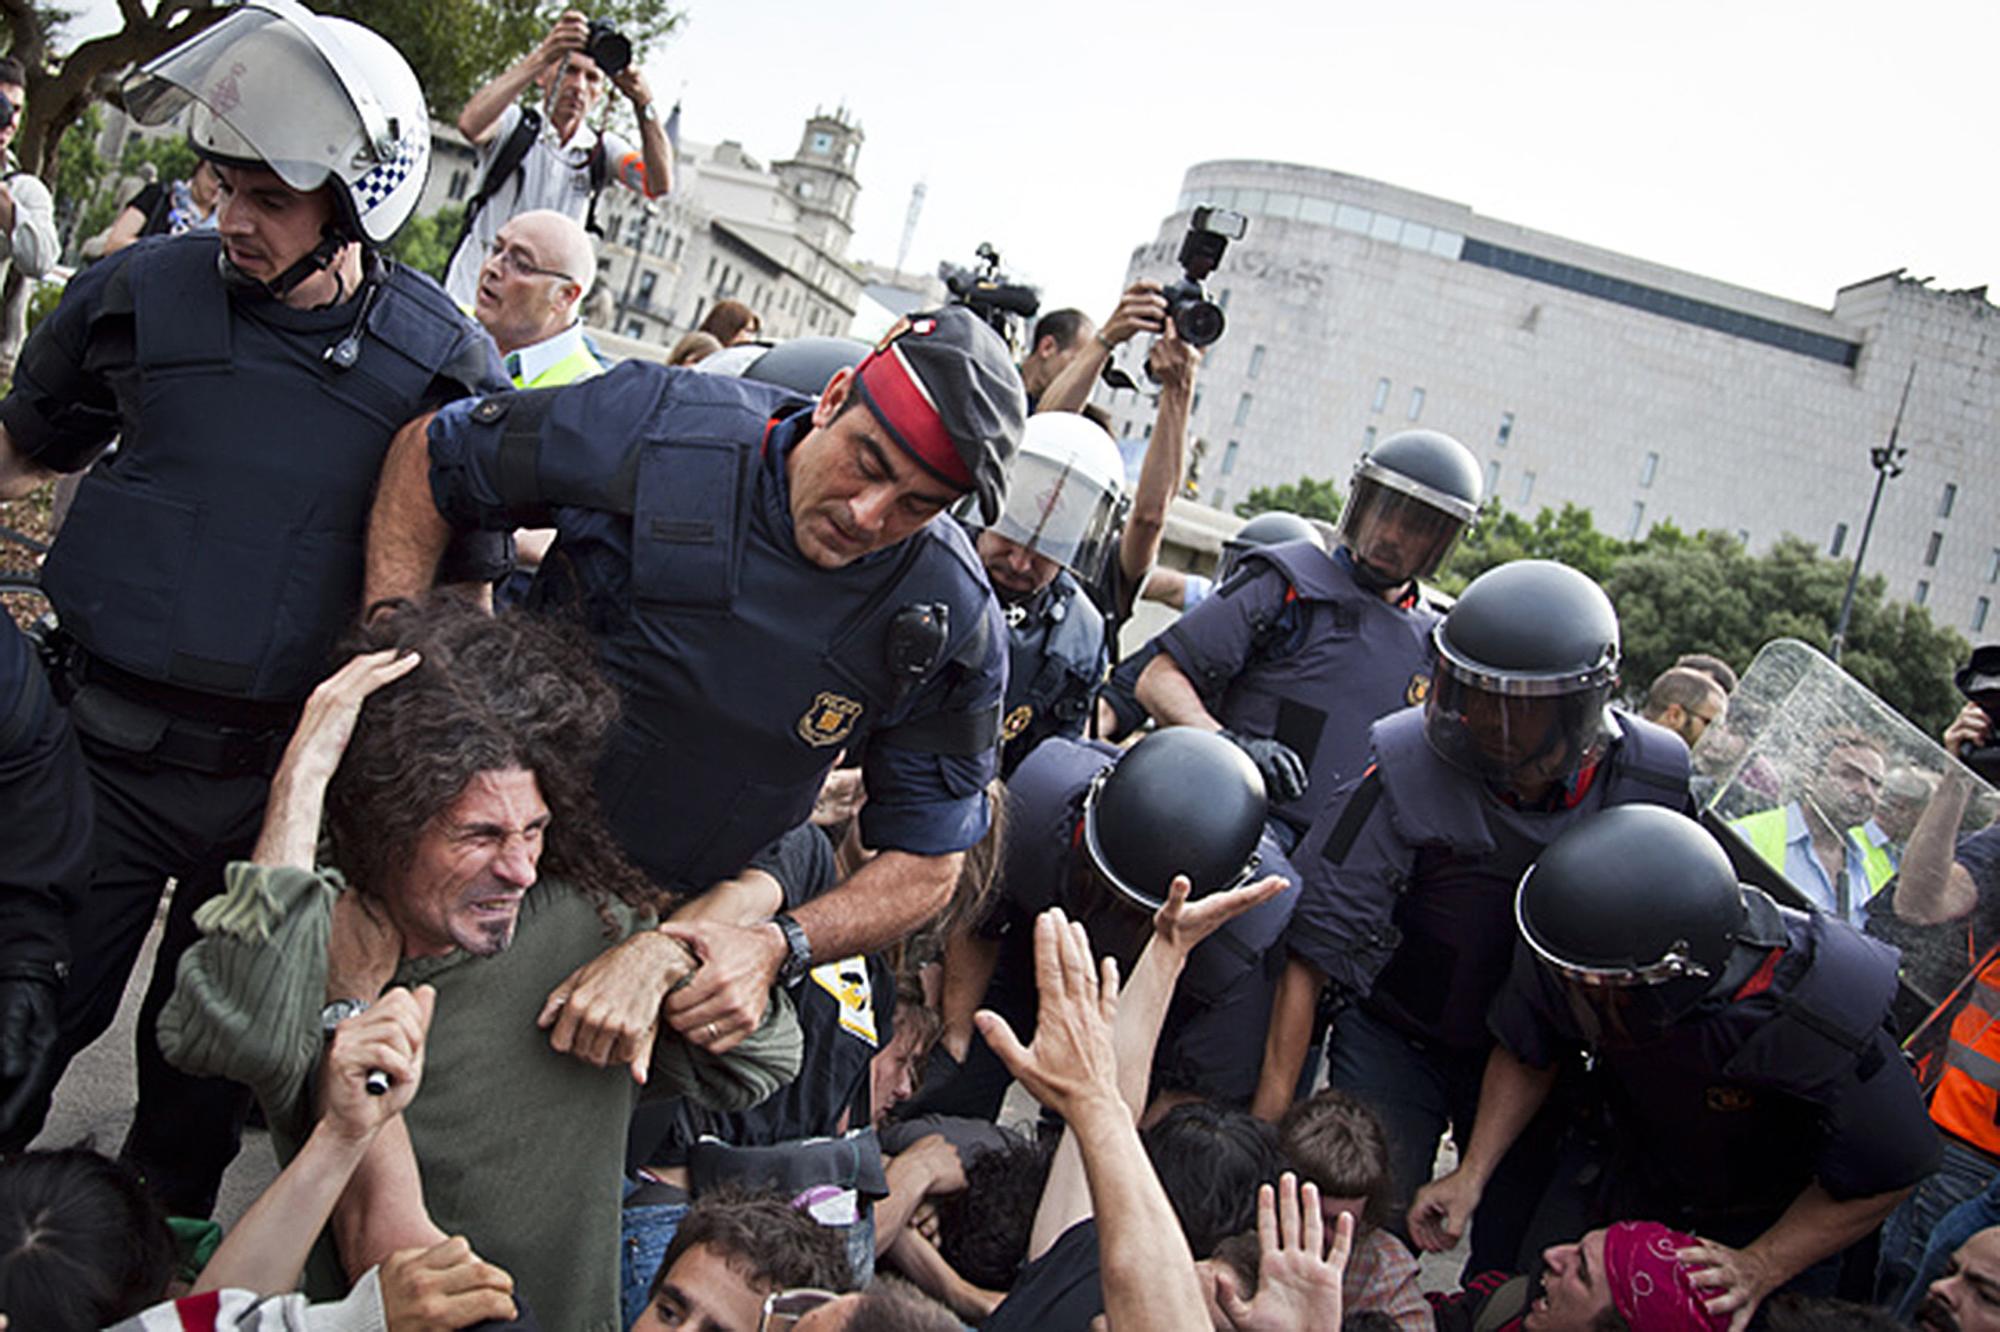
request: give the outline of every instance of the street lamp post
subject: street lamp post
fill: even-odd
[[[1898,437],[1917,367],[1913,361],[1908,373],[1890,435],[1885,443],[1870,450],[1870,462],[1878,476],[1846,586],[1836,626],[1830,641],[1829,657],[1837,664],[1840,660],[1850,624],[1856,589],[1886,481],[1900,475],[1903,471],[1902,460],[1909,450],[1898,445]]]

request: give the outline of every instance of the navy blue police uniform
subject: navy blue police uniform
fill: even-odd
[[[170,1207],[205,1216],[249,1100],[235,1087],[189,1079],[164,1064],[151,1031],[173,985],[175,958],[194,937],[192,910],[220,889],[223,865],[248,854],[260,825],[267,784],[305,697],[326,671],[336,637],[359,614],[365,525],[376,477],[396,430],[446,400],[507,383],[491,343],[425,275],[370,255],[363,289],[338,307],[303,311],[220,275],[213,233],[145,241],[81,273],[26,345],[0,417],[15,447],[40,466],[68,473],[90,466],[42,576],[70,647],[62,684],[97,793],[99,829],[89,891],[68,924],[76,955],[63,1010],[62,1056],[66,1060],[108,1027],[166,881],[178,881],[153,982],[142,1009],[139,1060],[141,1111],[126,1147]],[[459,548],[446,576],[488,581],[506,568],[503,540]]]
[[[1307,768],[1308,784],[1300,797],[1271,806],[1281,839],[1294,844],[1340,784],[1357,774],[1368,759],[1369,727],[1381,716],[1424,700],[1430,685],[1431,632],[1441,617],[1413,594],[1391,603],[1355,580],[1353,559],[1344,547],[1329,555],[1310,539],[1245,551],[1240,568],[1219,590],[1167,628],[1157,639],[1225,728],[1246,736],[1275,738],[1294,751]]]
[[[1048,587],[1006,611],[1009,634],[1009,678],[1003,716],[1002,777],[1010,777],[1022,759],[1043,741],[1053,736],[1081,739],[1091,716],[1096,692],[1109,667],[1109,623],[1097,603],[1070,572],[1062,568]]]
[[[1639,800],[1683,811],[1687,806],[1687,747],[1670,732],[1615,708],[1616,733],[1604,757],[1557,791],[1546,807],[1519,807],[1438,755],[1424,737],[1424,709],[1412,706],[1377,721],[1371,731],[1375,763],[1335,794],[1292,855],[1303,876],[1301,896],[1285,937],[1289,951],[1323,974],[1347,1004],[1336,1020],[1329,1060],[1330,1084],[1373,1104],[1389,1134],[1394,1177],[1405,1194],[1430,1177],[1436,1142],[1448,1122],[1457,1133],[1469,1133],[1489,1049],[1486,1008],[1508,975],[1515,937],[1512,903],[1522,873],[1559,834],[1598,809]],[[1504,1162],[1474,1224],[1475,1270],[1516,1269],[1508,1241],[1522,1226],[1542,1182],[1525,1141]]]
[[[1008,783],[1008,821],[1003,845],[998,902],[983,928],[1000,939],[999,959],[983,1005],[1004,1015],[1027,1040],[1037,1015],[1032,928],[1036,915],[1055,905],[1086,926],[1096,954],[1116,956],[1128,975],[1151,932],[1150,917],[1095,883],[1081,836],[1084,798],[1093,780],[1124,752],[1109,743],[1055,738],[1036,748]],[[1185,1091],[1243,1106],[1255,1090],[1262,1051],[1252,1034],[1264,1029],[1284,956],[1280,944],[1297,896],[1296,879],[1283,852],[1266,830],[1259,843],[1256,876],[1279,875],[1289,884],[1283,892],[1225,925],[1190,954],[1163,1027],[1153,1072],[1155,1089]],[[919,1098],[923,1109],[994,1118],[1010,1078],[976,1033],[964,1068],[948,1087]]]
[[[600,804],[624,851],[662,885],[696,893],[740,870],[763,845],[807,819],[824,776],[840,753],[859,754],[869,797],[859,817],[867,845],[932,856],[965,850],[985,835],[1006,666],[1003,623],[968,539],[955,522],[931,521],[906,540],[832,570],[811,563],[797,549],[785,460],[811,429],[811,403],[782,390],[739,379],[628,362],[604,376],[560,389],[509,393],[446,408],[430,426],[431,482],[439,513],[458,528],[554,527],[559,535],[530,595],[534,608],[580,615],[625,706],[597,776]],[[911,613],[928,615],[936,636],[912,664],[898,641]]]
[[[1942,1149],[1916,1081],[1909,1075],[1887,1021],[1897,985],[1897,952],[1825,915],[1777,908],[1781,925],[1756,970],[1729,993],[1713,995],[1648,1039],[1636,1043],[1600,1039],[1580,1021],[1559,980],[1521,943],[1510,975],[1488,1014],[1493,1037],[1523,1063],[1543,1069],[1586,1047],[1592,1055],[1592,1079],[1604,1093],[1613,1143],[1588,1225],[1641,1215],[1737,1247],[1769,1229],[1807,1186],[1816,1181],[1838,1202],[1908,1188],[1937,1168]]]
[[[8,814],[0,823],[0,985],[32,987],[35,996],[7,994],[7,1011],[50,1022],[70,966],[70,948],[63,920],[87,882],[94,812],[86,772],[65,712],[57,703],[31,642],[0,613],[0,805]],[[16,1123],[42,1091],[35,1084],[36,1060],[27,1056],[32,1042],[53,1039],[53,1030],[15,1030],[11,1021],[0,1025],[0,1151],[15,1151],[27,1146],[28,1135],[17,1131]]]

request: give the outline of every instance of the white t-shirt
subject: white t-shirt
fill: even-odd
[[[501,186],[475,219],[471,230],[452,257],[444,284],[449,295],[461,308],[471,309],[476,297],[478,269],[499,229],[516,214],[541,208],[562,212],[582,224],[589,209],[589,157],[599,135],[587,125],[580,125],[567,146],[557,142],[555,129],[545,121],[539,136],[529,147],[517,176]],[[644,193],[644,155],[619,135],[607,132],[604,136],[610,180]],[[523,110],[518,103],[505,109],[492,135],[479,149],[480,181],[520,121]]]

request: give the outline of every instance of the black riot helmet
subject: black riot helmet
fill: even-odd
[[[1093,869],[1123,900],[1150,913],[1163,906],[1173,877],[1187,875],[1193,899],[1246,882],[1258,864],[1256,849],[1266,818],[1265,788],[1257,768],[1241,748],[1215,733],[1183,725],[1159,729],[1135,744],[1092,782],[1084,801],[1084,843]]]
[[[1270,510],[1253,516],[1225,542],[1215,571],[1214,580],[1219,585],[1229,577],[1248,550],[1270,547],[1298,540],[1310,540],[1325,550],[1325,541],[1319,529],[1308,519],[1286,511]]]
[[[1365,453],[1356,465],[1337,535],[1353,556],[1357,575],[1364,584],[1384,590],[1436,572],[1460,534],[1476,519],[1482,501],[1483,485],[1479,464],[1468,449],[1450,436],[1431,430],[1409,430],[1390,436]]]
[[[854,339],[838,337],[806,337],[791,339],[768,349],[741,370],[741,378],[782,387],[817,400],[827,383],[841,370],[854,368],[870,352],[870,345]]]
[[[1650,803],[1614,806],[1581,820],[1555,840],[1523,876],[1515,903],[1519,933],[1541,963],[1563,983],[1573,1010],[1592,1036],[1628,1041],[1645,1039],[1680,1017],[1722,984],[1738,942],[1766,932],[1755,927],[1752,917],[1776,912],[1755,890],[1741,887],[1726,852],[1699,823],[1677,812]],[[1752,901],[1765,910],[1753,914]]]
[[[1532,793],[1531,788],[1568,780],[1601,755],[1613,731],[1606,705],[1618,681],[1619,625],[1609,598],[1588,576],[1555,561],[1524,560],[1495,567],[1472,581],[1432,633],[1436,656],[1425,722],[1426,739],[1445,760],[1497,784]]]

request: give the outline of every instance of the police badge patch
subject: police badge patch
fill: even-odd
[[[810,745],[821,747],[839,743],[848,737],[864,708],[860,702],[830,691],[821,691],[797,723],[797,734]]]
[[[1028,704],[1021,704],[1008,713],[1002,724],[1001,733],[1002,743],[1009,743],[1028,729],[1033,717],[1033,706]]]
[[[1417,705],[1426,701],[1431,688],[1431,680],[1428,675],[1421,673],[1413,673],[1406,689],[1405,701],[1407,705]]]

